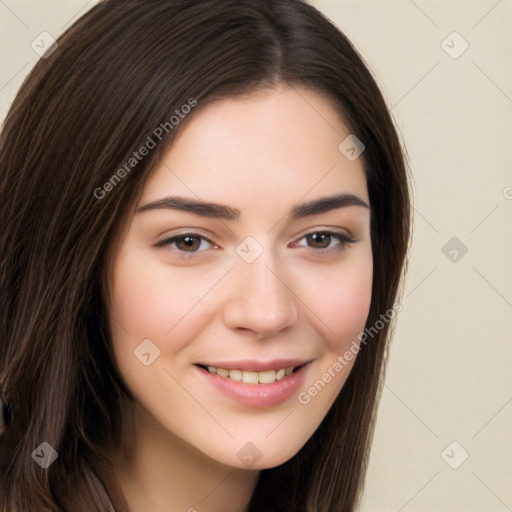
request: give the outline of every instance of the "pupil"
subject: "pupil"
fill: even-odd
[[[198,247],[193,247],[198,244],[197,243],[198,239],[194,237],[186,236],[184,236],[181,240],[187,248],[196,248]]]
[[[318,233],[314,233],[316,234],[308,235],[314,240],[312,241],[316,244],[320,243],[322,246],[321,248],[324,248],[328,246],[330,241],[330,235],[326,234]],[[326,242],[327,240],[327,244],[323,243],[323,246],[322,242]],[[323,240],[318,240],[320,238]]]

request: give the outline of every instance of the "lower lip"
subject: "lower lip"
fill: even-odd
[[[196,368],[211,384],[230,398],[235,400],[245,406],[260,408],[269,407],[280,404],[288,399],[298,391],[304,382],[306,373],[311,363],[306,364],[296,371],[271,384],[249,384],[234,380],[227,377],[221,377],[208,371],[198,366]]]

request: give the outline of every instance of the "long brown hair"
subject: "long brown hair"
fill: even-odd
[[[366,144],[362,157],[371,205],[371,233],[374,264],[372,298],[367,326],[373,326],[399,297],[410,234],[410,196],[406,166],[399,139],[379,89],[363,61],[348,39],[316,9],[299,0],[106,0],[93,7],[59,38],[57,50],[39,61],[24,82],[6,118],[0,138],[0,195],[1,242],[0,281],[0,387],[7,430],[0,438],[0,511],[127,511],[127,506],[109,471],[109,458],[119,449],[122,405],[134,401],[118,372],[111,348],[104,301],[108,262],[113,243],[150,174],[183,127],[210,102],[284,84],[309,88],[332,99],[349,130]],[[298,454],[279,467],[262,470],[248,510],[253,511],[353,511],[361,495],[392,326],[387,322],[360,352],[345,384],[323,422]],[[197,104],[192,113],[162,132],[156,147],[105,194],[97,193],[157,128],[193,97]],[[45,441],[58,453],[57,461],[44,470],[33,461],[32,452]]]

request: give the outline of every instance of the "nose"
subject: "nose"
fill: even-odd
[[[275,336],[281,331],[297,323],[298,313],[295,295],[279,272],[272,269],[271,258],[266,258],[264,252],[257,260],[249,264],[243,261],[238,261],[234,272],[231,273],[232,285],[229,289],[229,296],[224,309],[224,322],[231,329],[250,330],[261,338]]]

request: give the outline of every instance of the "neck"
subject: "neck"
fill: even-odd
[[[123,428],[122,453],[116,461],[112,469],[127,502],[131,512],[167,512],[171,509],[186,512],[245,512],[255,488],[259,472],[227,466],[211,458],[165,429],[145,410],[137,404],[133,417],[129,421],[125,420]]]

